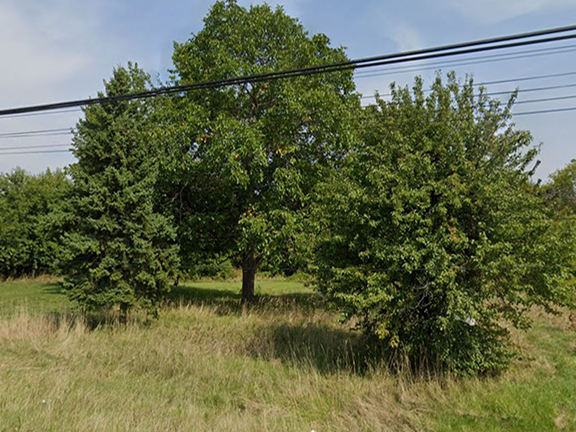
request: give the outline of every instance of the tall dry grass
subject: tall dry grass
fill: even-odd
[[[162,320],[147,327],[136,320],[125,326],[110,323],[94,328],[83,318],[70,316],[34,316],[23,312],[0,321],[0,420],[7,430],[207,430],[213,431],[374,430],[421,430],[419,414],[425,407],[409,397],[399,381],[380,370],[360,370],[354,350],[357,336],[336,324],[326,312],[293,309],[282,305],[233,312],[217,306],[197,305],[181,305],[164,312]]]
[[[23,311],[0,320],[0,430],[133,431],[380,431],[479,430],[465,425],[485,424],[488,431],[511,423],[506,410],[518,413],[517,389],[528,383],[535,386],[543,377],[555,377],[557,365],[550,356],[536,347],[529,336],[517,335],[516,340],[526,355],[508,375],[492,380],[416,379],[408,375],[394,376],[367,353],[360,336],[339,324],[332,313],[295,299],[273,299],[250,309],[244,309],[233,303],[180,303],[165,309],[160,320],[149,325],[138,319],[121,326],[111,317],[99,321],[69,314],[33,315]],[[550,424],[572,425],[569,409],[562,407],[550,417]],[[554,327],[561,331],[567,319],[558,317]],[[520,429],[527,424],[541,425],[527,416],[528,423],[518,422]],[[492,409],[490,400],[500,401]]]

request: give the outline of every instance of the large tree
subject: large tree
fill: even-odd
[[[78,123],[74,143],[74,152],[78,160],[69,170],[73,180],[73,190],[63,215],[70,229],[63,238],[62,267],[69,296],[84,308],[119,306],[124,315],[132,306],[138,305],[155,314],[162,299],[169,287],[169,281],[178,265],[177,248],[175,244],[175,231],[169,220],[155,208],[156,184],[158,180],[160,148],[155,141],[154,102],[137,100],[117,102],[91,106],[84,110],[85,118]],[[99,96],[114,96],[143,91],[149,88],[149,77],[135,65],[115,69],[112,77],[105,85],[105,93]]]
[[[505,321],[520,327],[530,324],[526,313],[534,304],[553,310],[555,306],[574,304],[574,287],[563,282],[570,276],[575,241],[574,232],[559,231],[529,177],[537,150],[529,133],[515,129],[510,116],[511,103],[502,107],[499,101],[489,99],[483,89],[477,93],[471,80],[461,84],[452,76],[445,85],[439,77],[428,94],[419,79],[412,88],[393,88],[391,101],[380,100],[365,110],[361,145],[346,161],[345,166],[320,188],[318,195],[319,234],[317,247],[318,283],[321,290],[342,312],[369,335],[378,339],[398,358],[409,358],[413,364],[444,367],[457,372],[470,373],[504,367],[508,356]]]
[[[243,270],[242,300],[248,302],[254,298],[254,279],[257,268],[264,262],[287,261],[284,257],[288,248],[296,254],[306,220],[307,196],[317,182],[324,168],[338,163],[352,141],[354,113],[360,107],[350,71],[265,82],[256,82],[208,90],[194,91],[173,100],[169,116],[172,125],[165,129],[172,139],[176,164],[168,171],[175,173],[170,200],[180,222],[182,250],[196,257],[204,254],[232,257]],[[272,9],[267,5],[244,8],[232,0],[216,2],[205,19],[203,29],[184,43],[176,44],[173,57],[175,80],[180,85],[345,61],[346,56],[342,48],[333,48],[325,35],[309,35],[298,21],[286,15],[282,8]]]

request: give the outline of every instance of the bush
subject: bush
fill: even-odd
[[[551,312],[557,306],[573,302],[573,287],[565,283],[575,243],[573,232],[561,233],[548,214],[530,178],[529,169],[537,153],[529,133],[516,130],[511,122],[510,111],[514,98],[506,105],[489,99],[483,89],[476,93],[471,79],[460,85],[452,74],[446,85],[438,77],[427,97],[420,79],[416,81],[413,90],[392,88],[392,101],[378,100],[377,105],[366,108],[363,120],[363,145],[349,156],[340,170],[319,188],[316,212],[319,221],[316,251],[317,285],[327,298],[361,329],[384,344],[392,357],[409,359],[413,367],[432,366],[462,374],[492,371],[504,368],[511,354],[507,341],[506,323],[525,328],[530,322],[525,313],[534,305],[541,305]]]

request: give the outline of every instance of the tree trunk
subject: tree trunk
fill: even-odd
[[[244,262],[242,270],[242,298],[241,300],[242,304],[246,304],[253,303],[255,297],[254,293],[255,281],[255,276],[258,264],[254,257],[250,255]]]

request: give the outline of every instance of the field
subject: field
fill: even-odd
[[[576,430],[576,332],[567,316],[549,317],[535,311],[536,324],[529,332],[513,334],[521,354],[510,371],[496,378],[474,379],[419,379],[391,375],[384,366],[373,365],[367,358],[358,335],[339,323],[335,314],[322,309],[314,292],[297,281],[261,280],[257,283],[262,299],[253,309],[243,310],[238,304],[239,282],[202,282],[185,284],[174,291],[159,320],[148,324],[136,320],[123,327],[110,322],[75,318],[57,284],[48,280],[0,283],[0,431],[332,431],[533,431]]]

